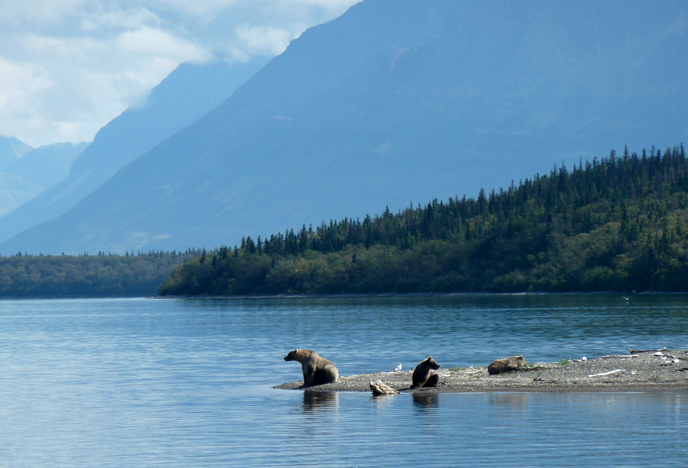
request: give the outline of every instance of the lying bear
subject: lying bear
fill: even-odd
[[[336,382],[339,376],[336,366],[330,361],[318,355],[315,351],[311,350],[295,349],[283,358],[286,361],[299,361],[302,365],[304,383],[303,387],[307,387]]]
[[[441,367],[430,355],[429,357],[417,365],[412,375],[412,384],[410,388],[413,389],[425,387],[434,387],[438,385],[439,381],[439,375],[434,371]]]
[[[489,374],[492,375],[512,371],[522,367],[524,367],[528,364],[522,355],[520,356],[513,356],[506,358],[502,359],[498,359],[494,361],[489,365],[487,369]]]

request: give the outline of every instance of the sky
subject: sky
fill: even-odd
[[[230,61],[244,61],[253,56],[277,56],[307,28],[336,18],[359,0],[0,0],[0,135],[17,138],[34,147],[60,142],[91,141],[98,130],[130,106],[140,100],[182,62],[202,62],[219,55]]]

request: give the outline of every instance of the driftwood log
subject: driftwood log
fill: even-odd
[[[668,351],[668,350],[665,346],[664,348],[651,350],[639,350],[630,348],[626,348],[628,349],[630,354],[638,354],[651,352],[664,351]]]
[[[614,369],[616,370],[589,375],[587,376],[589,377],[593,377],[606,376],[618,373],[626,372],[625,370],[621,369]]]
[[[400,393],[393,388],[386,385],[380,380],[375,381],[370,381],[370,387],[374,396],[390,395],[394,395]]]

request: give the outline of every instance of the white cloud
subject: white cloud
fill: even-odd
[[[91,0],[0,0],[0,24],[11,24],[20,22],[24,23],[29,22],[61,22],[67,17],[75,13],[83,5]]]
[[[151,0],[147,3],[168,7],[189,14],[205,17],[216,14],[229,8],[235,7],[266,8],[283,7],[292,8],[301,6],[318,7],[332,9],[340,9],[350,6],[362,0],[196,0],[192,1],[184,0]]]
[[[42,107],[41,92],[50,88],[53,84],[46,71],[39,66],[18,63],[0,58],[0,133],[7,135],[13,135],[25,125],[35,125],[35,117]]]
[[[188,41],[174,36],[167,32],[162,30],[144,26],[134,31],[128,31],[121,34],[117,40],[117,47],[125,54],[141,54],[153,57],[163,56],[175,59],[179,63],[186,61],[200,61],[207,60],[210,56],[208,51],[196,46]]]
[[[102,42],[90,37],[62,38],[29,34],[22,38],[20,44],[24,52],[44,64],[49,63],[69,61],[68,66],[74,63],[89,60],[93,57],[97,57],[107,50],[107,45]]]
[[[4,59],[0,56],[0,108],[5,108],[22,103],[35,92],[50,86],[52,84],[45,71],[41,67],[12,62]]]
[[[100,128],[130,105],[141,101],[142,97],[183,61],[203,61],[210,56],[210,52],[186,40],[159,29],[144,26],[136,30],[96,37],[63,38],[33,35],[23,37],[17,44],[30,59],[26,64],[16,60],[0,59],[0,102],[2,106],[0,113],[0,132],[13,135],[34,146],[62,141],[78,142],[91,139]],[[38,62],[40,66],[31,65]]]
[[[79,142],[92,139],[98,129],[131,105],[140,105],[149,91],[183,61],[206,61],[214,52],[225,53],[237,60],[246,60],[254,56],[273,56],[282,52],[292,39],[299,36],[307,27],[332,19],[358,0],[28,0],[0,0],[0,134],[13,135],[33,146],[63,141]]]
[[[81,26],[84,31],[91,33],[101,31],[104,29],[124,29],[128,30],[137,29],[146,26],[151,26],[156,27],[161,25],[162,21],[156,14],[145,8],[136,8],[138,9],[101,11],[87,13],[81,20]]]
[[[275,56],[283,52],[293,38],[293,34],[286,30],[263,26],[252,26],[248,24],[244,24],[234,30],[239,42],[231,48],[232,53],[237,59],[246,60],[253,56]]]

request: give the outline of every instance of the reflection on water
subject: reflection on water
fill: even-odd
[[[439,403],[439,399],[440,395],[436,393],[416,392],[412,395],[414,407],[424,409],[437,407]]]
[[[628,302],[616,296],[463,296],[334,298],[285,298],[158,300],[131,299],[0,301],[0,466],[35,467],[85,467],[162,466],[171,467],[262,466],[395,467],[430,463],[434,466],[684,466],[688,455],[688,392],[658,393],[467,393],[461,394],[406,392],[391,397],[372,397],[370,393],[326,393],[309,390],[275,390],[271,386],[302,379],[302,372],[282,359],[293,348],[312,349],[336,363],[341,375],[393,370],[400,362],[408,370],[430,354],[445,368],[489,364],[495,357],[524,354],[529,362],[627,352],[625,348],[688,348],[688,296],[633,296]],[[495,440],[503,447],[515,447],[519,450],[495,450]]]
[[[303,391],[303,405],[304,411],[316,411],[326,407],[334,407],[338,406],[339,394],[334,392]]]
[[[518,409],[523,408],[527,405],[529,401],[527,393],[510,393],[494,392],[489,394],[489,400],[492,405],[499,406],[507,406],[513,409]]]

